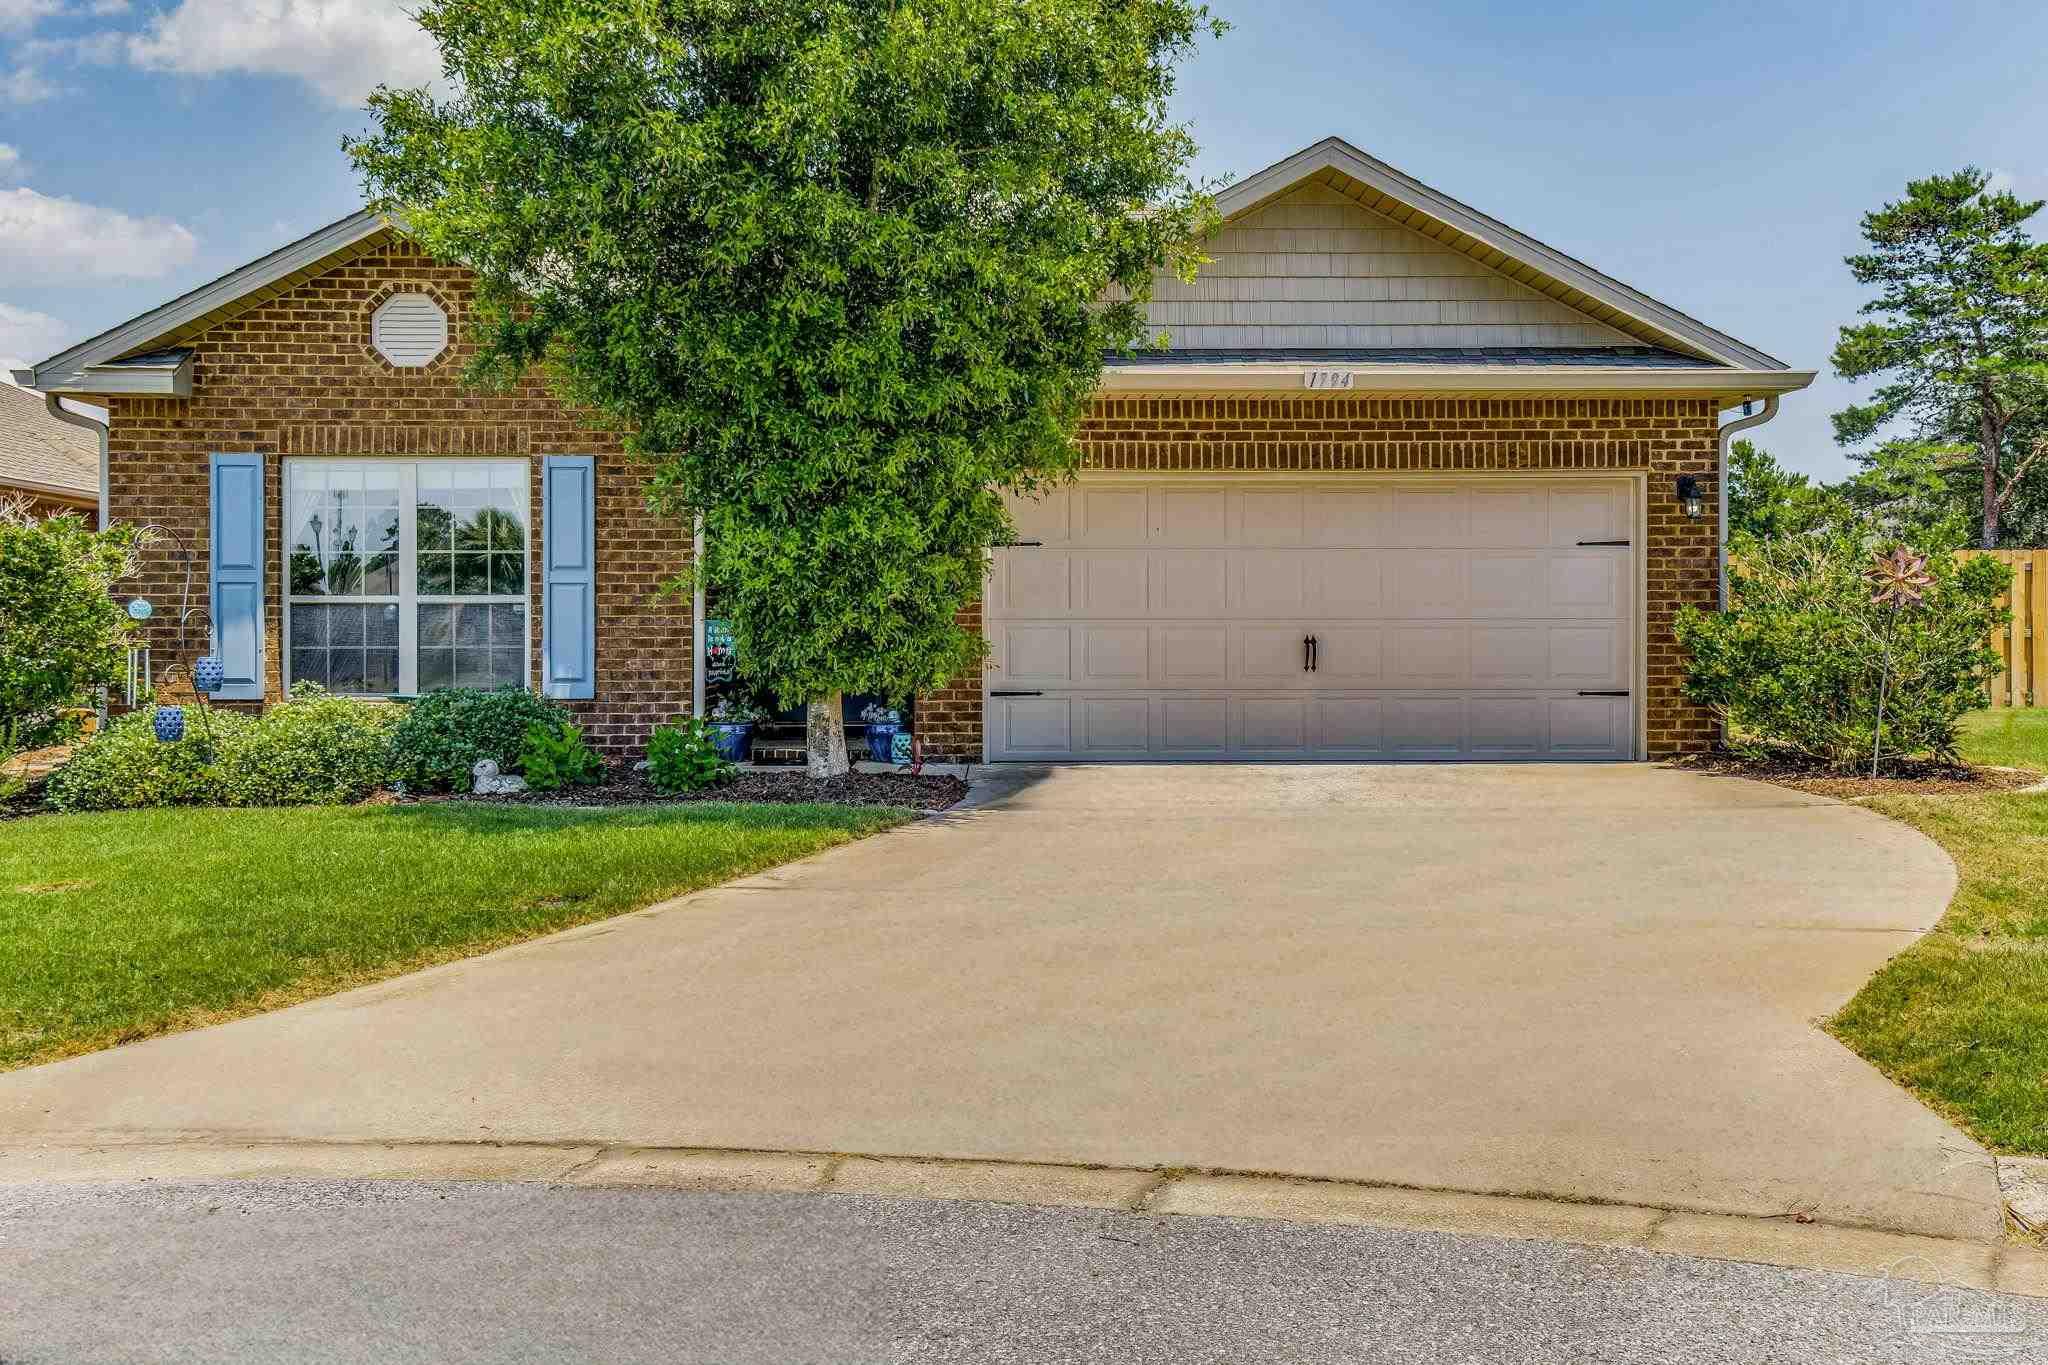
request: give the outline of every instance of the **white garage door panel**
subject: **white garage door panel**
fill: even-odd
[[[1632,548],[1581,542],[1628,540],[1634,513],[1629,480],[1501,479],[1263,483],[1101,476],[1012,508],[1023,545],[997,552],[988,590],[990,755],[992,759],[1618,759],[1633,756],[1634,710],[1630,697],[1580,695],[1629,689],[1637,639]],[[1316,639],[1312,670],[1304,639]]]

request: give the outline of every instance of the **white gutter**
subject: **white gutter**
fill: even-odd
[[[54,394],[45,394],[46,408],[50,415],[68,424],[96,432],[98,446],[98,527],[103,530],[107,528],[109,517],[109,429],[107,424],[80,413],[76,413],[64,407],[61,398]]]
[[[1718,514],[1717,530],[1720,608],[1725,611],[1729,604],[1728,556],[1729,481],[1729,458],[1731,439],[1736,433],[1759,426],[1773,419],[1779,410],[1780,402],[1778,395],[1772,394],[1765,398],[1762,411],[1721,425],[1718,429],[1718,463],[1717,468]]]
[[[1815,379],[1815,372],[1780,370],[1741,370],[1718,367],[1662,369],[1627,367],[1534,367],[1372,366],[1335,362],[1324,364],[1113,365],[1104,368],[1098,389],[1110,393],[1301,392],[1323,397],[1334,393],[1601,394],[1727,395],[1743,399],[1804,389]],[[1309,390],[1309,374],[1342,376]]]

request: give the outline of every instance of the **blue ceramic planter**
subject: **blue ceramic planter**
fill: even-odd
[[[720,757],[732,762],[746,762],[750,756],[752,731],[754,727],[752,723],[712,722],[709,727],[713,746]]]
[[[182,739],[185,733],[185,722],[184,707],[171,705],[156,707],[153,717],[153,729],[158,740],[165,743],[173,743]]]
[[[870,761],[881,763],[893,762],[893,747],[895,738],[901,727],[897,725],[869,724],[865,731]]]
[[[224,662],[219,656],[204,656],[195,661],[193,673],[194,688],[200,693],[210,695],[219,691],[224,684]]]

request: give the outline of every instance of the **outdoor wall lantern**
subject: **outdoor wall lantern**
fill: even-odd
[[[1687,474],[1678,476],[1676,483],[1676,495],[1684,514],[1687,518],[1696,520],[1702,517],[1704,512],[1704,500],[1699,477]]]

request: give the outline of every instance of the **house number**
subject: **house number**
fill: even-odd
[[[1355,372],[1341,369],[1312,369],[1305,372],[1305,387],[1312,390],[1350,390],[1353,386]]]

